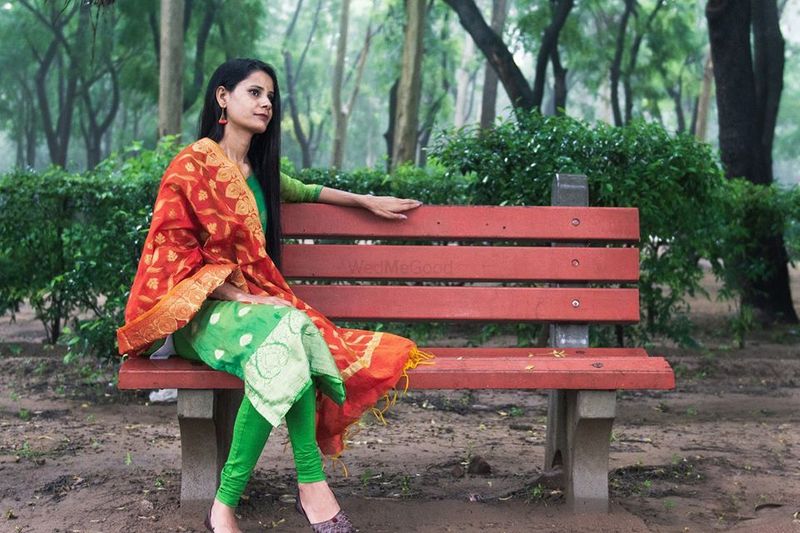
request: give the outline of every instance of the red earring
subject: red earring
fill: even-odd
[[[222,108],[222,112],[218,122],[220,125],[224,125],[228,123],[226,112],[226,108]]]

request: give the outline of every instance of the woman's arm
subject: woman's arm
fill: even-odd
[[[421,201],[410,199],[403,199],[390,196],[377,196],[353,193],[332,188],[327,187],[323,187],[317,200],[318,202],[344,206],[362,207],[381,217],[389,219],[404,219],[408,218],[402,212],[416,208],[422,205]]]
[[[406,219],[402,212],[419,207],[423,202],[410,199],[402,199],[390,196],[378,196],[358,194],[314,184],[306,184],[281,172],[281,199],[286,202],[317,202],[345,206],[349,206],[365,208],[378,216],[390,219]]]

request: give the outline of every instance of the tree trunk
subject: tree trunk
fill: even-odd
[[[702,85],[700,94],[696,108],[697,110],[694,131],[694,135],[698,141],[705,142],[707,131],[707,123],[710,104],[713,79],[714,75],[710,53],[705,62]]]
[[[120,93],[118,80],[114,65],[108,60],[106,67],[110,79],[112,98],[110,107],[104,119],[98,120],[101,106],[93,103],[90,91],[91,87],[97,81],[85,83],[82,89],[82,97],[86,114],[86,124],[82,127],[87,151],[87,168],[92,169],[102,160],[102,145],[103,137],[110,128],[117,114],[120,103]],[[103,96],[106,90],[100,91]]]
[[[458,14],[460,23],[470,34],[478,47],[483,53],[489,63],[498,75],[514,107],[527,110],[535,108],[533,93],[525,77],[515,62],[511,53],[503,42],[500,36],[487,25],[480,12],[473,0],[444,0]]]
[[[625,37],[629,20],[636,8],[636,0],[625,0],[625,8],[621,18],[616,41],[615,52],[610,71],[610,81],[611,103],[615,127],[623,125],[623,116],[621,110],[619,95],[619,82],[621,78],[622,71],[621,67],[625,45]]]
[[[551,2],[551,22],[545,30],[542,38],[542,42],[537,57],[533,90],[533,102],[536,108],[541,109],[541,104],[543,99],[547,64],[551,61],[553,52],[557,47],[560,33],[574,4],[574,0],[556,0]]]
[[[183,95],[183,106],[182,111],[187,111],[195,102],[202,93],[205,74],[204,69],[206,45],[212,28],[218,7],[213,0],[206,0],[203,7],[204,11],[202,20],[198,29],[196,38],[195,53],[192,82],[187,87]]]
[[[496,108],[498,81],[497,74],[487,60],[485,68],[482,98],[481,108],[480,127],[484,129],[491,128],[496,117]],[[508,4],[507,0],[493,0],[492,5],[491,29],[499,36],[503,36],[503,30],[508,11]]]
[[[81,4],[68,11],[60,9],[50,3],[48,13],[41,12],[28,1],[20,0],[20,4],[28,10],[53,33],[53,39],[44,53],[40,55],[33,45],[30,45],[38,66],[35,76],[35,94],[50,157],[52,163],[62,167],[66,166],[69,144],[73,123],[73,115],[78,94],[77,83],[82,70],[84,57],[83,52],[88,47],[87,40],[91,4]],[[78,14],[78,21],[73,43],[65,37],[64,31],[72,17]],[[55,107],[50,110],[54,100],[47,90],[49,76],[57,73]],[[62,54],[62,50],[67,58],[66,65]]]
[[[292,67],[292,61],[291,54],[288,49],[284,49],[285,85],[287,90],[284,97],[292,119],[292,124],[295,137],[300,145],[301,150],[302,168],[308,168],[312,165],[311,157],[310,142],[303,129],[296,99],[297,86]]]
[[[641,31],[637,30],[629,54],[629,58],[628,65],[623,75],[623,87],[625,95],[625,114],[624,123],[626,124],[630,122],[632,118],[633,106],[633,100],[631,78],[634,72],[638,58],[638,54],[644,37],[649,30],[658,12],[664,4],[664,0],[658,0],[648,17]],[[636,9],[634,5],[634,14]]]
[[[183,97],[184,29],[184,0],[161,0],[161,22],[159,74],[159,112],[158,137],[181,133],[181,121]]]
[[[554,79],[554,115],[562,115],[565,113],[567,98],[567,82],[566,84],[567,70],[562,65],[560,61],[560,54],[557,45],[553,47],[551,56]]]
[[[750,45],[750,0],[713,0],[708,2],[706,12],[708,20],[712,58],[714,68],[719,124],[719,139],[722,161],[729,176],[743,176],[757,183],[764,183],[764,176],[759,176],[755,165],[758,158],[755,149],[759,139],[756,121],[756,96]]]
[[[469,33],[465,33],[464,46],[462,52],[460,64],[456,74],[456,94],[454,114],[454,127],[459,128],[465,124],[467,117],[468,88],[470,77],[469,66],[472,60],[474,49],[474,41]]]
[[[778,24],[776,0],[753,2],[746,0],[709,0],[706,7],[716,88],[719,119],[719,141],[722,160],[728,177],[743,177],[756,184],[768,185],[772,183],[771,153],[775,122],[782,84],[784,58],[783,41]],[[766,275],[759,279],[750,281],[743,289],[744,302],[754,306],[766,319],[796,323],[798,319],[792,303],[787,264],[788,260],[783,241],[783,234],[753,236],[762,244],[757,257],[766,263]],[[751,23],[754,37],[755,69],[750,50]]]
[[[309,114],[309,131],[307,136],[303,128],[299,107],[299,101],[300,93],[297,82],[308,50],[315,34],[322,5],[322,0],[318,0],[312,19],[312,25],[296,68],[293,65],[293,58],[289,44],[289,40],[294,30],[296,21],[302,9],[303,0],[299,0],[294,14],[285,34],[283,45],[283,51],[285,71],[285,84],[284,97],[292,119],[292,125],[296,140],[300,145],[301,150],[302,168],[310,168],[313,163],[313,154],[314,124],[312,118]]]
[[[344,147],[346,131],[346,122],[345,111],[342,104],[342,88],[344,77],[344,67],[347,45],[347,40],[350,0],[342,0],[339,24],[339,31],[332,84],[332,99],[334,127],[333,148],[331,160],[331,167],[341,168],[344,154]]]
[[[387,171],[390,171],[393,167],[394,137],[396,128],[395,126],[395,122],[397,111],[397,96],[400,80],[398,77],[390,88],[389,95],[389,118],[386,132],[384,133],[384,137],[387,148]]]
[[[421,68],[421,62],[423,51],[423,38],[425,30],[425,0],[407,0],[406,5],[407,19],[400,80],[398,91],[397,113],[392,162],[394,168],[405,162],[414,161],[416,150],[419,106],[422,81]]]

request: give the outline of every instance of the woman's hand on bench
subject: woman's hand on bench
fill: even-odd
[[[335,205],[360,207],[368,210],[377,216],[389,219],[406,219],[407,217],[403,212],[422,206],[422,202],[418,200],[397,198],[392,196],[377,196],[366,194],[358,194],[327,187],[323,187],[317,201],[321,203],[326,203]]]
[[[374,214],[381,217],[389,219],[405,219],[408,217],[402,213],[409,210],[414,209],[422,205],[422,202],[414,199],[405,199],[387,196],[360,195],[360,205]]]

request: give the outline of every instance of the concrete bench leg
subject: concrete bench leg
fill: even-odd
[[[568,505],[577,512],[607,512],[609,495],[608,490],[608,466],[610,437],[615,416],[616,391],[567,391],[566,396],[566,428],[567,449],[565,465],[567,486],[566,494]]]
[[[177,409],[181,440],[181,505],[207,505],[213,500],[219,483],[219,475],[228,455],[235,416],[242,398],[243,392],[239,390],[199,390],[179,389]]]

